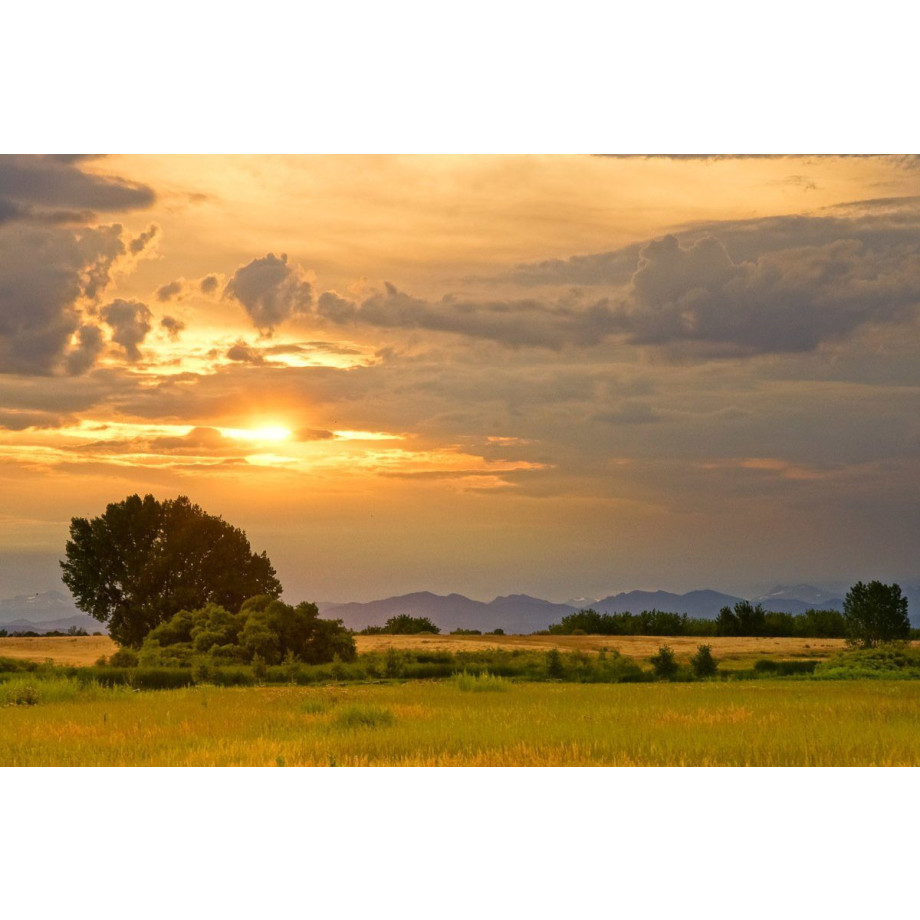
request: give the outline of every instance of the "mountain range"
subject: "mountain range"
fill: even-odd
[[[66,631],[72,627],[84,629],[89,633],[106,631],[104,625],[78,609],[70,597],[58,591],[49,591],[28,595],[22,595],[0,600],[0,628],[12,632],[30,632],[43,633],[55,631]]]
[[[391,617],[403,614],[428,618],[442,630],[475,629],[486,632],[499,628],[510,634],[525,634],[545,629],[569,614],[588,607],[606,613],[633,612],[655,609],[685,614],[695,618],[715,618],[722,607],[732,606],[743,598],[708,589],[679,594],[663,591],[629,591],[598,599],[577,598],[565,603],[556,603],[523,594],[500,596],[488,602],[474,600],[460,594],[439,595],[429,592],[419,592],[362,603],[318,603],[322,616],[343,620],[347,627],[358,630],[371,626],[382,626]],[[58,590],[0,600],[0,630],[38,632],[65,631],[73,626],[91,633],[104,631],[105,625],[78,610],[71,598]],[[778,586],[766,594],[751,598],[752,603],[761,603],[767,610],[799,614],[810,608],[842,610],[843,602],[839,596],[807,584]],[[903,591],[908,597],[915,625],[920,618],[920,587]]]
[[[427,592],[420,592],[362,603],[319,603],[323,617],[342,619],[347,627],[358,630],[370,626],[382,626],[391,617],[403,614],[428,618],[443,631],[458,629],[479,629],[485,631],[501,628],[507,633],[529,633],[547,628],[569,614],[588,607],[604,613],[639,612],[653,609],[684,614],[696,618],[715,618],[722,607],[733,606],[743,598],[708,589],[679,594],[663,591],[631,591],[598,599],[578,598],[568,603],[560,604],[521,594],[498,597],[489,602],[476,601],[459,594],[443,596]],[[798,614],[815,607],[842,610],[842,599],[810,585],[798,585],[793,587],[778,586],[768,594],[752,599],[753,603],[761,603],[768,610]]]

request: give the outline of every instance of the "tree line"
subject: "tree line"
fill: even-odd
[[[603,613],[587,608],[563,617],[560,623],[551,625],[547,632],[558,635],[588,634],[601,635],[651,635],[656,636],[844,638],[853,646],[872,647],[887,642],[908,639],[912,637],[907,601],[897,584],[887,585],[872,580],[868,585],[859,582],[847,592],[842,613],[835,610],[811,609],[799,615],[765,610],[762,605],[743,600],[730,607],[722,607],[716,619],[692,618],[687,615],[653,609],[635,615],[631,613]]]

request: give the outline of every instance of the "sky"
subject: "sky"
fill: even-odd
[[[909,157],[340,156],[129,156],[101,157],[0,156],[0,596],[56,589],[71,517],[97,515],[134,492],[164,499],[183,495],[246,531],[254,550],[268,552],[290,601],[366,600],[423,589],[476,598],[523,592],[560,601],[638,588],[682,591],[710,587],[748,596],[801,580],[838,589],[869,578],[920,584],[920,328],[920,163]]]

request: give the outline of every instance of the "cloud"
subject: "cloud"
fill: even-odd
[[[0,367],[6,373],[51,374],[69,367],[71,374],[85,371],[91,365],[87,357],[99,353],[92,333],[77,331],[86,324],[83,312],[88,303],[96,300],[110,283],[113,266],[126,253],[119,224],[77,230],[27,223],[0,227]],[[71,341],[76,333],[78,341],[72,350]],[[76,353],[71,360],[68,355],[73,349]]]
[[[138,256],[147,251],[151,245],[159,236],[159,227],[153,224],[149,228],[130,241],[129,250],[132,255]]]
[[[67,357],[66,364],[67,373],[73,376],[79,376],[91,368],[103,350],[105,345],[102,331],[97,325],[83,325],[77,331],[77,343],[70,351]]]
[[[87,158],[65,158],[50,156],[0,155],[0,199],[18,206],[21,216],[40,219],[62,208],[85,209],[92,212],[105,211],[119,211],[150,207],[155,201],[154,191],[145,185],[128,182],[118,177],[97,175],[84,172],[81,167]]]
[[[103,319],[113,330],[112,340],[123,347],[128,358],[132,362],[140,361],[141,355],[138,346],[142,343],[151,329],[151,312],[142,302],[117,299],[104,307],[100,311]]]
[[[83,172],[87,161],[95,158],[83,156],[17,156],[0,156],[0,373],[48,375],[64,372],[75,376],[90,370],[103,348],[103,335],[94,321],[94,306],[111,283],[113,270],[119,261],[144,253],[159,231],[153,226],[125,245],[121,225],[67,226],[94,221],[96,212],[145,208],[153,204],[156,196],[150,188],[114,177]]]
[[[515,269],[498,276],[494,280],[507,281],[523,285],[622,285],[627,283],[635,271],[642,244],[632,244],[617,250],[586,255],[573,256],[567,259],[556,259],[518,265]]]
[[[205,277],[200,281],[199,289],[202,294],[208,294],[212,293],[217,289],[219,282],[217,276],[212,274]]]
[[[593,421],[616,425],[630,425],[654,423],[662,420],[662,414],[646,404],[640,403],[628,402],[615,409],[596,413],[593,417]]]
[[[323,429],[317,429],[303,428],[293,432],[292,437],[294,441],[304,442],[333,439],[335,436],[334,432]]]
[[[311,283],[303,277],[301,270],[288,267],[286,253],[277,258],[272,252],[263,258],[253,260],[245,266],[237,270],[225,288],[224,296],[233,298],[241,303],[257,329],[271,333],[274,327],[295,316],[308,313],[311,307],[313,296]]]
[[[239,452],[239,447],[217,430],[209,427],[197,427],[182,436],[156,438],[149,441],[149,448],[154,452],[172,452],[193,453],[203,451],[222,451],[231,446],[235,452]]]
[[[334,292],[324,292],[317,301],[316,314],[337,325],[366,324],[381,328],[416,329],[455,334],[493,341],[509,348],[529,346],[558,350],[567,345],[593,345],[607,331],[608,311],[603,303],[583,308],[563,303],[547,303],[534,298],[515,300],[477,300],[446,297],[437,302],[429,302],[400,291],[388,282],[384,291],[371,296],[359,304],[346,300]]]
[[[265,364],[265,358],[260,350],[242,341],[238,341],[227,351],[226,356],[229,360],[239,362],[253,364]]]
[[[54,429],[73,420],[71,416],[64,416],[59,413],[0,409],[0,429],[15,431],[22,431],[30,428],[37,429]]]
[[[628,331],[633,342],[645,344],[687,344],[710,346],[709,353],[732,355],[810,351],[824,342],[843,338],[866,323],[891,323],[910,319],[920,301],[920,271],[916,260],[905,260],[903,249],[877,251],[858,240],[838,240],[823,245],[798,247],[769,252],[751,261],[735,262],[721,241],[707,236],[683,248],[672,235],[647,245],[640,255],[639,267],[633,277],[631,302],[611,318],[613,325]],[[920,256],[920,241],[912,247]]]
[[[186,328],[186,324],[182,321],[172,316],[166,315],[160,320],[160,327],[165,329],[171,341],[176,341],[182,331]]]
[[[183,284],[181,280],[175,280],[158,288],[156,295],[158,301],[163,302],[167,302],[180,294],[183,288]]]

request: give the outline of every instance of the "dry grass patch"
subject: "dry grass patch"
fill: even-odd
[[[58,665],[76,666],[93,665],[101,655],[109,656],[119,648],[109,636],[87,636],[85,637],[32,637],[0,638],[0,657],[29,660],[44,663],[47,659]]]
[[[359,653],[384,651],[389,648],[416,651],[473,651],[488,648],[575,651],[597,654],[601,649],[616,650],[626,656],[641,659],[654,655],[662,644],[670,645],[679,661],[687,662],[701,644],[711,645],[713,656],[719,659],[743,659],[752,661],[762,657],[773,657],[781,659],[808,658],[825,658],[845,648],[845,641],[841,639],[820,639],[729,637],[579,636],[554,635],[500,636],[421,636],[378,635],[355,637]]]

